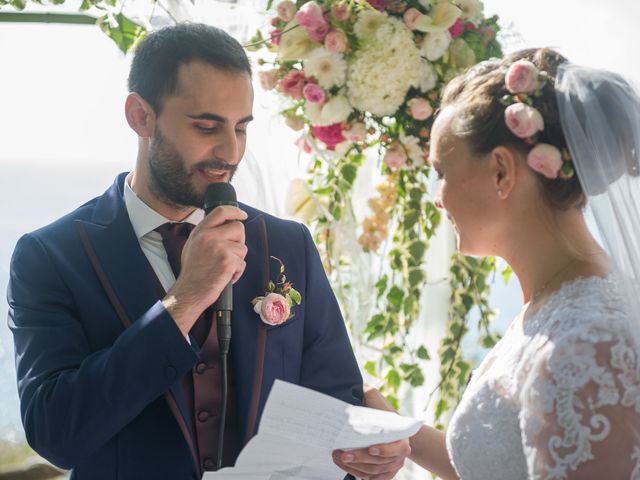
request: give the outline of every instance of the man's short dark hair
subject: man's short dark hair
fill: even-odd
[[[177,76],[179,67],[192,61],[201,61],[219,69],[226,71],[251,74],[251,66],[245,51],[238,41],[219,28],[203,24],[187,23],[163,28],[148,35],[137,46],[131,66],[128,82],[129,91],[137,93],[150,104],[157,114],[161,112],[162,102],[166,96],[175,93],[177,86]]]

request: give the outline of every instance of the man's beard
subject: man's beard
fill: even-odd
[[[199,169],[208,168],[223,171],[228,171],[232,179],[238,165],[232,165],[217,159],[206,160],[194,165],[188,173],[184,159],[172,143],[165,138],[157,126],[149,149],[149,164],[151,176],[150,188],[153,195],[164,203],[178,209],[189,207],[203,208],[205,197],[205,192],[198,192],[194,187],[192,180],[194,174],[198,174]]]

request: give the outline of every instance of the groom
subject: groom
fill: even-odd
[[[229,412],[226,420],[224,465],[232,465],[241,447],[254,435],[268,394],[276,378],[303,385],[354,404],[362,403],[362,381],[338,306],[309,233],[303,225],[269,216],[251,207],[219,207],[206,217],[201,209],[207,184],[230,181],[245,151],[247,127],[252,118],[251,67],[242,47],[226,33],[209,26],[190,24],[163,29],[147,36],[139,45],[131,67],[125,111],[127,122],[140,138],[135,170],[119,175],[106,192],[48,226],[20,238],[12,258],[9,291],[9,324],[14,336],[21,415],[29,444],[52,463],[71,470],[71,480],[194,480],[215,467],[221,398],[219,350],[209,308],[227,283],[233,281],[233,333],[230,362]],[[268,283],[279,279],[281,260],[287,279],[303,298],[284,323],[267,325],[253,309],[252,298],[264,296]]]

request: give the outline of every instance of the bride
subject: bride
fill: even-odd
[[[640,267],[640,97],[627,83],[614,73],[574,66],[550,49],[520,51],[501,61],[484,62],[451,82],[445,89],[441,111],[433,127],[429,158],[440,179],[439,206],[446,210],[457,231],[460,251],[468,255],[495,255],[506,259],[520,280],[525,306],[473,375],[445,434],[426,425],[410,440],[410,459],[444,479],[640,479]],[[387,480],[408,450],[406,441],[347,452],[334,451],[334,462],[360,479]],[[582,211],[588,199],[609,252],[607,254],[588,230]],[[375,389],[365,395],[368,407],[392,409]]]

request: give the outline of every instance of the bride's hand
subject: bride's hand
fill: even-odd
[[[347,451],[337,450],[333,452],[333,462],[342,469],[360,479],[371,480],[389,480],[394,478],[396,474],[402,467],[411,450],[408,438],[396,442]],[[364,402],[366,407],[394,412],[395,410],[378,390],[370,387],[364,392]]]

